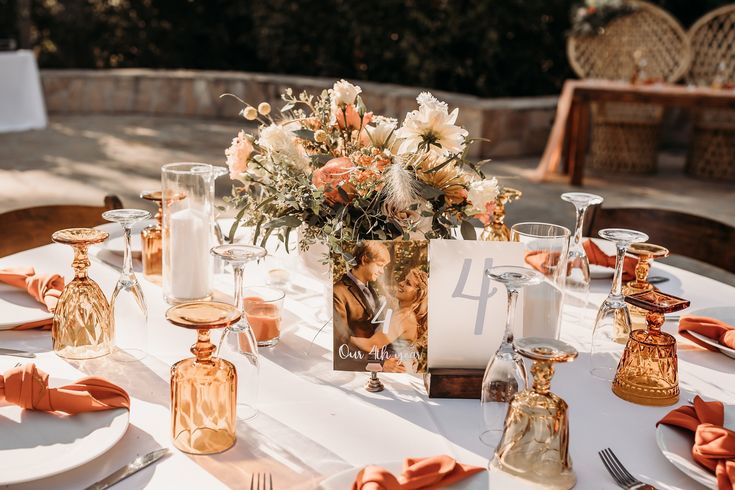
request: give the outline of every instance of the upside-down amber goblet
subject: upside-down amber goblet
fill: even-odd
[[[172,434],[174,445],[182,451],[193,454],[211,454],[225,451],[236,442],[236,397],[237,375],[234,365],[228,361],[213,356],[217,347],[210,342],[210,330],[227,327],[237,322],[241,316],[240,311],[234,306],[218,302],[196,302],[180,304],[169,309],[166,313],[167,320],[177,326],[197,330],[197,342],[190,348],[195,357],[182,360],[171,367],[171,394]]]
[[[634,243],[629,246],[627,253],[636,256],[638,259],[635,269],[635,279],[627,282],[623,288],[623,294],[627,296],[643,292],[654,290],[654,286],[648,282],[648,276],[652,260],[667,257],[669,254],[669,250],[659,245],[647,243]],[[629,304],[629,310],[631,318],[631,329],[645,329],[647,310]]]
[[[480,240],[487,241],[509,241],[510,237],[510,229],[504,224],[505,214],[505,205],[508,203],[518,199],[522,196],[522,192],[516,189],[504,187],[499,192],[495,200],[491,217],[491,222],[485,227],[480,236]]]
[[[678,365],[676,341],[672,335],[661,331],[664,320],[664,314],[679,311],[689,306],[690,301],[653,290],[625,297],[626,302],[646,310],[647,329],[632,330],[612,384],[612,391],[619,397],[637,404],[660,406],[671,405],[678,401],[680,390],[678,380]]]
[[[57,231],[52,236],[52,241],[72,246],[74,251],[72,266],[75,272],[75,277],[63,290],[55,310],[51,332],[53,348],[56,354],[66,359],[91,359],[109,354],[113,347],[113,331],[110,315],[110,306],[104,294],[96,282],[88,277],[87,272],[90,263],[87,251],[89,246],[103,242],[110,236],[107,232],[90,228],[73,228]]]
[[[572,488],[576,482],[568,447],[569,437],[568,405],[564,400],[550,391],[550,385],[554,372],[553,362],[570,362],[579,355],[573,347],[559,340],[535,337],[518,339],[514,344],[516,351],[525,357],[532,360],[533,387],[518,393],[511,401],[505,421],[503,435],[490,466],[548,489],[566,490]]]

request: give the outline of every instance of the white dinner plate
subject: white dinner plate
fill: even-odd
[[[715,475],[695,462],[692,457],[691,452],[694,441],[694,433],[682,429],[661,424],[656,428],[656,438],[659,449],[670,462],[689,477],[708,488],[716,490],[717,484]],[[731,430],[735,429],[735,405],[724,405],[724,426]]]
[[[590,279],[604,279],[611,278],[614,274],[614,268],[605,267],[593,264],[590,264]]]
[[[0,405],[0,485],[7,485],[36,480],[58,474],[80,466],[100,456],[114,446],[125,434],[129,421],[129,410],[122,408],[103,411],[82,413],[71,416],[61,416],[40,411],[24,410],[15,405]],[[51,386],[69,384],[68,380],[52,379]]]
[[[42,304],[38,302],[33,298],[23,289],[13,287],[6,284],[0,284],[0,311],[2,311],[2,315],[0,315],[0,330],[7,330],[22,324],[44,320],[52,318],[53,314],[49,313]]]
[[[735,327],[735,307],[729,306],[725,306],[723,307],[712,307],[699,309],[686,313],[686,316],[703,316],[717,319]],[[720,352],[729,357],[735,358],[735,350],[727,346],[721,344],[713,339],[691,331],[689,333],[694,337],[720,350]]]
[[[354,481],[355,477],[361,468],[349,468],[323,480],[318,488],[322,490],[342,490],[351,488]],[[483,471],[445,488],[456,490],[487,490],[489,486],[488,471]],[[401,474],[403,470],[403,461],[395,461],[378,465],[383,467],[395,475]]]
[[[122,256],[124,253],[125,243],[122,228],[118,223],[111,223],[96,227],[110,233],[110,236],[100,247]],[[140,234],[143,229],[155,222],[154,220],[145,220],[133,225],[131,233],[131,250],[134,258],[140,258],[142,255],[142,244]]]

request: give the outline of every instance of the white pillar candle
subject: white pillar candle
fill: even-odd
[[[192,209],[183,209],[172,214],[170,220],[170,276],[171,295],[177,300],[198,299],[204,298],[210,294],[210,274],[211,260],[209,250],[209,240],[210,236],[206,217],[201,213]]]

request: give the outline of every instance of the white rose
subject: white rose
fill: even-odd
[[[288,162],[299,168],[306,169],[310,162],[309,158],[304,149],[298,142],[296,136],[290,131],[282,126],[273,124],[261,129],[258,141],[258,145],[267,150],[273,155],[283,158]]]
[[[330,91],[331,100],[333,106],[342,107],[346,105],[350,105],[355,103],[357,97],[362,91],[360,87],[352,84],[344,80],[340,80],[334,84],[333,88]]]
[[[486,204],[494,201],[499,193],[498,183],[495,177],[489,179],[473,181],[469,186],[467,199],[471,205],[471,214],[486,213]]]

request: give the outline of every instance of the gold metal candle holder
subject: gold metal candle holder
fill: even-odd
[[[647,311],[646,319],[647,325],[646,329],[633,330],[630,334],[625,350],[620,360],[611,390],[620,398],[637,404],[659,406],[671,405],[679,401],[678,363],[675,337],[660,330],[664,320],[664,313],[671,313],[687,308],[691,302],[686,300],[657,291],[649,291],[626,296],[625,301]]]
[[[178,449],[191,454],[209,454],[221,452],[231,447],[236,442],[236,397],[237,375],[234,365],[228,361],[213,356],[217,347],[210,342],[210,330],[229,326],[239,321],[242,313],[234,306],[217,302],[182,303],[166,311],[167,320],[177,326],[197,330],[198,338],[191,350],[195,357],[182,360],[171,367],[171,402],[173,442]]]
[[[109,354],[113,347],[113,330],[110,317],[110,306],[104,294],[96,282],[88,277],[87,272],[90,263],[87,250],[90,245],[101,243],[110,236],[107,232],[91,228],[72,228],[54,232],[51,238],[54,242],[73,246],[74,258],[72,264],[76,276],[62,291],[54,314],[51,333],[53,348],[56,354],[66,359],[91,359]]]
[[[636,256],[638,260],[635,270],[635,279],[625,284],[623,288],[623,295],[629,295],[654,290],[654,286],[648,282],[648,276],[650,269],[652,260],[663,258],[669,255],[669,250],[664,247],[658,245],[647,243],[634,243],[629,246],[627,253]],[[631,318],[631,325],[632,329],[643,329],[646,325],[646,319],[647,310],[633,306],[628,307]]]
[[[496,197],[491,218],[491,222],[484,229],[480,236],[480,240],[489,241],[509,241],[510,237],[510,229],[504,224],[505,214],[505,204],[518,199],[522,196],[522,192],[513,188],[503,187]]]
[[[540,485],[547,489],[564,490],[572,488],[576,482],[568,447],[569,439],[567,403],[549,390],[554,371],[553,362],[569,362],[576,358],[579,353],[573,347],[559,340],[533,337],[518,339],[513,345],[521,355],[534,361],[531,371],[533,375],[533,387],[520,392],[512,399],[506,416],[503,435],[490,465],[502,471]]]

